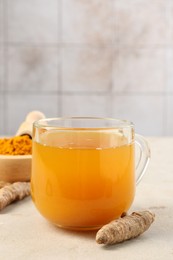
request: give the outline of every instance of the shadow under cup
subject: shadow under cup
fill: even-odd
[[[33,138],[32,172],[31,179],[31,192],[34,203],[41,214],[52,223],[61,227],[77,230],[84,230],[97,229],[114,219],[119,217],[130,208],[134,198],[136,182],[135,177],[135,150],[134,127],[131,122],[114,119],[90,118],[56,118],[54,119],[42,119],[34,123]],[[140,170],[140,179],[145,170],[149,157],[144,150],[140,141],[138,139],[141,150],[141,154],[145,157],[146,161],[138,163],[138,166],[143,163],[143,167]]]

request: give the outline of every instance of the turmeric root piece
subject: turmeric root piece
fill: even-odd
[[[113,221],[108,224],[105,225],[97,232],[96,237],[96,242],[99,244],[104,244],[109,245],[119,243],[136,237],[140,235],[148,229],[154,220],[155,216],[154,214],[149,211],[142,211],[140,212],[134,212],[130,215],[126,215]]]
[[[27,196],[30,195],[30,183],[28,182],[15,182],[15,183],[8,185],[7,185],[0,189],[0,210],[1,210],[11,203],[18,200],[21,200]]]
[[[1,181],[0,182],[0,189],[8,185],[10,185],[10,183],[9,182]]]

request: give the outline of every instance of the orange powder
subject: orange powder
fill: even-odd
[[[28,135],[23,135],[25,136],[17,136],[7,139],[8,138],[0,139],[0,154],[5,155],[28,155],[32,153],[32,141]]]

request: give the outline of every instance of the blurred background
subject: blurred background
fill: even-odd
[[[33,110],[40,110],[48,117],[71,116],[93,116],[112,117],[128,119],[134,122],[138,133],[149,136],[173,135],[173,0],[59,0],[0,0],[0,135],[14,135],[19,125],[24,119],[27,113]]]

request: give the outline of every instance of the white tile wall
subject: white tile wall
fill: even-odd
[[[114,37],[114,0],[86,0],[79,1],[77,0],[62,0],[62,20],[63,26],[62,28],[63,42],[68,43],[85,43],[97,45],[102,45],[109,44],[113,43]]]
[[[118,53],[114,59],[114,68],[113,79],[114,77],[113,86],[113,90],[119,92],[128,92],[132,93],[137,92],[142,93],[151,92],[163,92],[165,89],[165,78],[166,54],[164,49],[154,48],[126,48],[124,49],[120,49]]]
[[[97,91],[100,92],[104,91],[108,91],[110,87],[112,78],[112,60],[113,52],[111,48],[81,47],[67,47],[63,49],[62,72],[62,87],[64,91],[82,91],[93,92]]]
[[[4,100],[2,92],[0,90],[0,132],[1,134],[4,133],[5,130],[4,125],[4,112],[3,114],[4,110]]]
[[[117,35],[117,39],[120,44],[125,45],[143,45],[147,46],[156,45],[161,45],[166,44],[167,39],[166,8],[166,4],[167,0],[166,1],[158,0],[137,0],[133,1],[125,0],[115,0],[116,12],[116,27],[118,31]]]
[[[58,89],[58,74],[59,66],[58,68],[59,60],[59,51],[57,47],[52,47],[46,46],[48,47],[22,46],[10,46],[8,50],[8,86],[7,84],[8,91],[17,92],[15,91],[26,92],[52,92],[52,91],[56,92]]]
[[[146,135],[155,135],[157,131],[157,135],[163,135],[164,127],[164,97],[161,95],[152,95],[154,96],[146,95],[142,96],[136,95],[131,95],[133,96],[127,95],[118,95],[114,94],[112,97],[112,116],[116,118],[130,119],[135,125],[136,130],[139,134]]]
[[[3,41],[4,34],[3,31],[4,21],[3,20],[4,16],[3,11],[4,11],[3,4],[3,0],[0,0],[0,45]]]
[[[173,96],[172,94],[166,97],[167,101],[166,111],[166,115],[165,118],[166,116],[165,122],[166,120],[165,125],[165,135],[172,136],[173,134]]]
[[[24,95],[15,93],[17,94],[8,94],[7,99],[7,120],[6,125],[7,123],[7,128],[6,133],[10,135],[14,135],[16,132],[19,126],[24,120],[27,114],[32,110],[39,110],[43,112],[46,116],[47,117],[56,117],[59,115],[58,106],[58,97],[57,95],[53,95],[47,94],[48,95],[42,94],[32,94],[28,95],[26,94]]]
[[[44,112],[48,117],[73,115],[102,116],[124,118],[135,122],[137,132],[146,135],[173,135],[173,118],[172,114],[173,92],[173,0],[167,0],[83,0],[12,0],[0,0],[0,134],[14,134],[20,124],[30,110],[38,109]]]
[[[167,74],[166,76],[167,80],[167,90],[169,93],[173,93],[173,48],[169,48],[167,49],[166,58]]]
[[[168,38],[168,44],[171,45],[173,44],[173,2],[172,0],[168,0],[170,1],[167,1],[167,22]]]
[[[4,58],[3,55],[3,47],[0,43],[0,94],[3,90],[3,81],[4,73],[3,58]]]
[[[9,42],[16,43],[38,43],[42,44],[49,43],[54,43],[58,42],[58,21],[57,17],[58,13],[58,0],[28,0],[30,1],[24,0],[6,0],[7,7],[8,13],[8,38]]]
[[[62,98],[62,112],[63,116],[89,116],[108,117],[110,114],[110,96],[108,95],[94,95],[96,94],[88,95],[82,95],[77,94],[73,95],[63,95]]]

